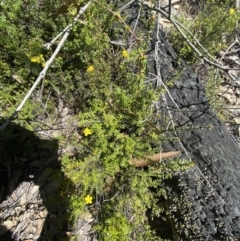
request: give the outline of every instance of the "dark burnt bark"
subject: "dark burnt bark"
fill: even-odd
[[[207,100],[204,86],[200,78],[183,61],[179,65],[177,56],[168,41],[163,32],[156,28],[153,32],[153,36],[147,52],[148,60],[148,77],[159,86],[168,85],[170,81],[173,85],[159,102],[158,107],[158,111],[161,115],[157,122],[164,130],[167,138],[175,140],[164,143],[162,145],[164,151],[182,150],[183,154],[180,158],[194,161],[195,166],[184,172],[176,172],[172,179],[166,181],[167,199],[167,205],[172,224],[173,233],[172,240],[202,240],[206,241],[215,240],[240,240],[240,149],[237,142],[233,138],[225,126],[212,111],[209,103]],[[137,20],[139,5],[135,0],[125,11],[130,17],[126,21],[133,28]],[[141,20],[149,18],[150,14],[147,7],[143,7],[146,9],[145,15],[141,17],[137,27],[144,31],[144,24],[141,24]],[[180,141],[176,141],[177,137]]]
[[[185,172],[177,172],[172,179],[166,182],[168,208],[173,221],[172,225],[174,230],[174,240],[240,240],[240,150],[238,145],[224,125],[212,111],[210,106],[207,100],[203,84],[200,79],[185,63],[177,64],[177,57],[162,33],[157,36],[155,32],[149,52],[149,78],[154,75],[157,75],[157,68],[159,68],[162,82],[166,84],[173,77],[173,87],[169,89],[169,93],[166,92],[165,98],[160,99],[159,110],[162,115],[159,121],[164,129],[171,119],[175,123],[171,127],[177,131],[166,130],[166,134],[169,138],[176,137],[180,140],[163,143],[163,151],[177,150],[181,149],[184,152],[181,158],[190,159],[195,163],[194,167]],[[158,48],[158,61],[156,61],[156,48]]]

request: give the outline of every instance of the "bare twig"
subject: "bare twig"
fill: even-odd
[[[221,62],[222,60],[225,56],[225,55],[229,53],[229,51],[238,41],[236,38],[234,41],[228,48],[224,53],[220,59]]]
[[[129,43],[129,49],[127,50],[131,50],[131,48],[134,44],[133,38],[136,30],[137,25],[138,25],[141,14],[141,6],[138,12],[138,15],[136,21],[136,22],[132,31],[134,33],[130,35],[132,36],[131,37]]]
[[[217,61],[213,56],[208,53],[208,52],[204,47],[198,40],[186,27],[176,20],[174,20],[174,22],[186,31],[194,40],[203,50],[207,55],[207,56],[211,58],[215,61]]]
[[[91,3],[91,1],[87,3],[84,7],[80,9],[78,13],[74,18],[72,23],[70,24],[61,32],[50,42],[45,44],[44,46],[48,49],[50,49],[51,46],[55,43],[58,38],[59,38],[65,33],[70,30],[73,26],[73,24],[74,26],[81,15],[82,15],[89,6]]]
[[[120,13],[121,12],[125,9],[132,3],[136,0],[132,0],[119,9]]]
[[[240,51],[240,48],[236,48],[238,49],[235,49],[226,53],[225,55],[229,55]]]
[[[169,19],[171,19],[171,15],[172,7],[172,0],[169,0]]]

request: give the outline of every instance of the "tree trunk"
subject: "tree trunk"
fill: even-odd
[[[166,182],[167,194],[167,203],[170,215],[173,221],[172,225],[174,230],[174,240],[240,240],[240,150],[238,145],[224,125],[212,111],[207,99],[203,84],[197,75],[188,67],[183,62],[177,66],[177,57],[161,31],[159,36],[155,35],[152,40],[152,46],[149,52],[149,79],[153,76],[159,76],[156,80],[160,86],[165,85],[173,78],[173,85],[160,101],[158,106],[158,110],[161,114],[158,124],[166,128],[167,124],[171,123],[169,130],[166,130],[166,136],[170,138],[174,137],[179,139],[179,141],[171,141],[163,144],[163,151],[180,150],[184,153],[181,158],[191,160],[195,163],[194,167],[185,172],[177,172],[172,179]]]

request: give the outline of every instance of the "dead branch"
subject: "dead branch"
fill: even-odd
[[[161,161],[162,160],[172,158],[181,155],[182,152],[180,151],[170,151],[172,152],[167,152],[159,153],[149,156],[147,156],[141,159],[136,158],[132,158],[129,162],[130,165],[138,167],[143,167],[154,164]]]

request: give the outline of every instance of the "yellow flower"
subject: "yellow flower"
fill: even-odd
[[[94,68],[91,64],[87,69],[87,73],[90,73],[94,71]]]
[[[92,201],[93,197],[89,195],[88,194],[85,198],[85,203],[88,204],[92,204]]]
[[[92,132],[89,128],[85,128],[83,132],[85,136],[91,135],[92,133]]]
[[[71,6],[71,3],[69,8],[68,6],[68,12],[72,15],[74,15],[72,16],[76,15],[77,11],[77,8],[73,6],[73,3]]]
[[[231,8],[230,7],[229,13],[232,14],[235,12],[235,9]]]
[[[42,65],[42,67],[45,67],[46,63],[44,58],[42,54],[39,54],[41,55],[31,57],[28,55],[26,55],[30,58],[31,62],[37,63]]]
[[[123,49],[122,54],[124,58],[129,58],[129,53],[125,50],[124,51]]]

